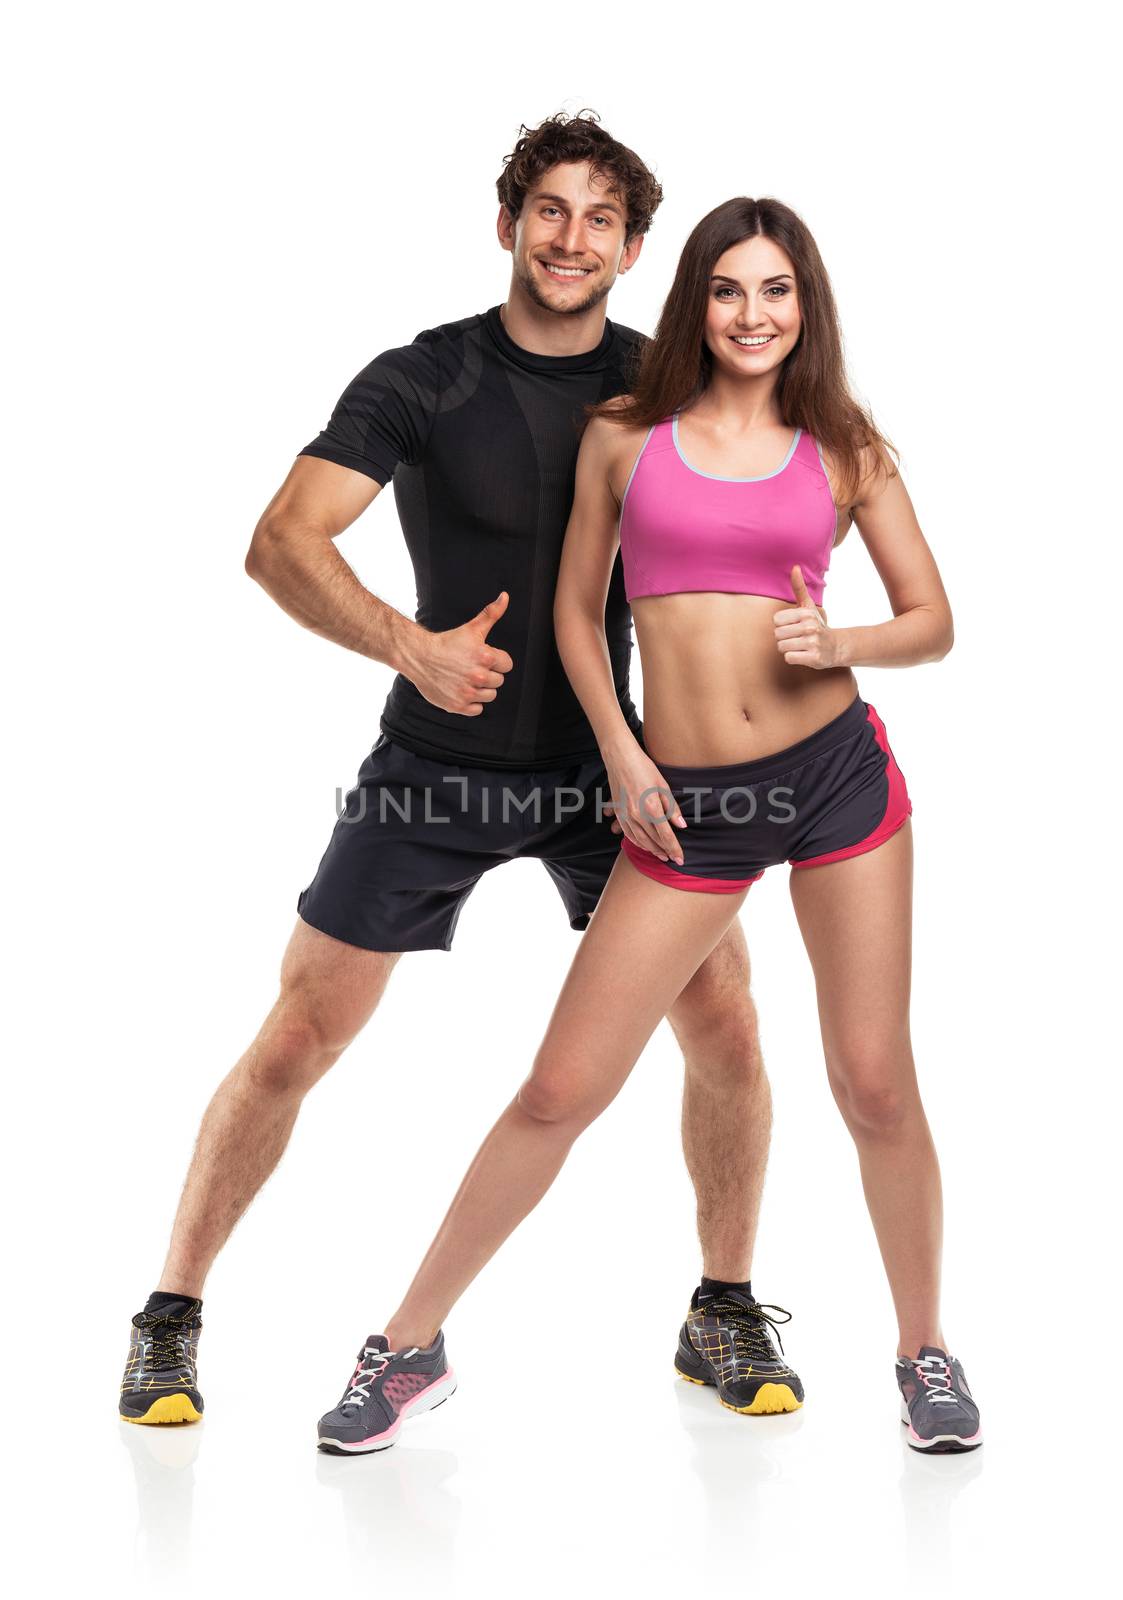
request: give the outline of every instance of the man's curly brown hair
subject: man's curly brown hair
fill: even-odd
[[[626,206],[626,236],[628,240],[646,233],[663,196],[661,185],[640,158],[601,127],[596,112],[586,109],[572,116],[560,111],[533,129],[522,125],[514,151],[505,158],[504,168],[497,181],[498,198],[513,218],[519,217],[526,196],[549,170],[561,163],[590,162],[593,176],[603,181]]]

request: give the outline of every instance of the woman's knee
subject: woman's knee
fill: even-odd
[[[603,1107],[584,1076],[563,1063],[540,1058],[518,1092],[517,1103],[524,1114],[536,1122],[579,1130],[595,1119]]]
[[[912,1059],[907,1046],[871,1043],[867,1040],[861,1045],[828,1058],[828,1072],[832,1090],[844,1118],[853,1132],[875,1135],[890,1134],[899,1130],[920,1105]]]

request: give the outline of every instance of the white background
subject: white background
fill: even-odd
[[[23,1538],[6,1545],[27,1592],[295,1593],[385,1584],[434,1595],[760,1583],[774,1593],[1050,1591],[1105,1556],[1113,1538],[1097,1484],[1118,1424],[1106,1181],[1116,1163],[1117,669],[1116,264],[1101,216],[1113,207],[1106,48],[1090,5],[414,7],[330,4],[39,6],[9,40],[4,106],[9,222],[6,367],[7,931],[7,1473]],[[342,1389],[355,1348],[393,1307],[473,1148],[526,1070],[575,943],[545,872],[524,862],[487,878],[462,917],[454,951],[404,959],[376,1020],[307,1103],[285,1162],[217,1264],[206,1293],[202,1429],[124,1429],[114,1412],[130,1317],[153,1286],[202,1107],[273,1001],[280,955],[346,789],[374,736],[390,674],[300,631],[241,570],[255,519],[352,374],[383,348],[502,300],[509,266],[494,240],[494,180],[522,122],[588,105],[657,169],[667,195],[637,269],[612,295],[610,315],[650,330],[688,228],[730,194],[779,195],[805,216],[833,273],[855,382],[893,440],[956,611],[957,646],[938,667],[859,673],[860,691],[880,709],[912,794],[917,858],[914,1041],[947,1192],[945,1327],[982,1403],[988,1444],[971,1458],[927,1460],[906,1451],[897,1419],[893,1320],[850,1143],[825,1086],[811,980],[779,869],[753,890],[744,914],[777,1117],[754,1288],[795,1312],[786,1348],[809,1393],[793,1418],[739,1419],[672,1377],[673,1341],[699,1266],[677,1128],[681,1067],[665,1029],[542,1206],[459,1306],[447,1330],[461,1392],[381,1458],[317,1459],[313,1425]],[[341,542],[365,582],[407,610],[414,595],[389,493]],[[878,622],[889,610],[860,540],[849,538],[830,576],[832,622]]]

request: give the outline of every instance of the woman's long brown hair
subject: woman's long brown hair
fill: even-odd
[[[627,402],[611,401],[592,409],[592,414],[630,425],[649,427],[698,400],[710,381],[713,359],[703,337],[714,266],[727,249],[759,235],[779,245],[793,261],[802,325],[799,340],[781,367],[776,397],[784,424],[806,430],[831,454],[837,478],[835,491],[841,505],[854,499],[863,473],[863,452],[870,450],[881,469],[891,472],[890,445],[875,425],[868,410],[851,392],[845,368],[840,327],[831,284],[813,236],[795,212],[776,199],[738,197],[721,204],[700,221],[687,239],[653,339],[647,343]]]

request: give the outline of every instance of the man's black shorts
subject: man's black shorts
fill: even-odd
[[[363,763],[312,883],[299,895],[297,911],[307,924],[348,944],[385,952],[450,949],[460,911],[482,875],[505,861],[523,857],[539,858],[557,886],[573,929],[585,929],[619,853],[619,841],[601,807],[610,799],[605,769],[597,757],[559,768],[519,773],[439,762],[409,752],[382,735]]]

